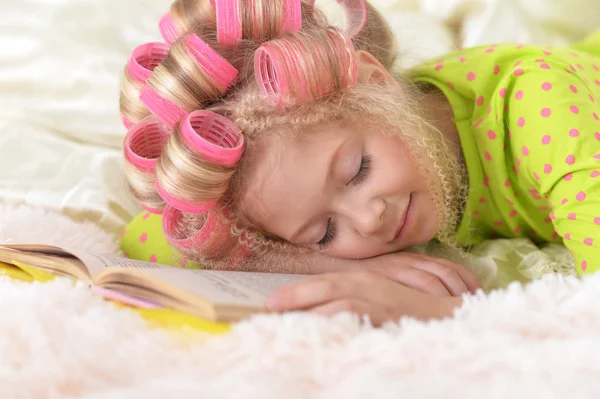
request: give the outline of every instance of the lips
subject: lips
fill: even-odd
[[[399,227],[398,227],[392,240],[390,241],[393,241],[397,239],[403,232],[406,225],[407,218],[410,208],[412,201],[412,193],[410,197],[409,196],[409,201],[404,211]]]

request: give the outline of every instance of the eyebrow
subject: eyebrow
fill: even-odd
[[[341,153],[344,146],[348,140],[342,140],[342,141],[333,152],[329,161],[327,172],[326,183],[330,181],[332,178],[335,170],[335,166],[339,163],[339,158]],[[308,227],[313,223],[313,220],[310,220],[303,225],[291,236],[289,241],[294,242],[295,239],[303,234]]]

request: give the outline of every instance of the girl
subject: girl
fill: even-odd
[[[389,73],[396,56],[394,38],[381,16],[363,0],[340,1],[347,11],[348,28],[344,31],[329,25],[310,1],[290,0],[177,0],[159,25],[166,44],[152,43],[136,48],[126,68],[121,95],[122,118],[129,131],[124,144],[128,182],[145,212],[130,224],[123,239],[123,249],[131,257],[163,263],[176,263],[233,269],[317,274],[272,295],[266,306],[275,311],[306,309],[325,314],[348,310],[368,315],[375,324],[404,315],[426,318],[447,316],[461,303],[460,294],[480,288],[476,279],[463,265],[401,250],[437,239],[448,247],[465,247],[493,237],[527,237],[538,243],[563,242],[572,251],[579,273],[590,273],[600,268],[600,33],[575,47],[558,48],[505,44],[466,49],[426,63],[399,77]],[[170,253],[171,246],[184,256],[178,262]]]

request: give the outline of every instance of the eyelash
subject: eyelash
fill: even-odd
[[[364,155],[361,160],[361,164],[357,173],[350,181],[349,184],[356,186],[361,184],[366,178],[371,166],[372,157],[369,155]],[[336,227],[331,218],[329,218],[327,224],[326,231],[324,236],[318,243],[320,250],[325,250],[331,243],[335,237]]]
[[[367,175],[369,171],[371,166],[372,156],[368,155],[364,155],[361,160],[361,164],[358,172],[352,179],[349,183],[350,184],[355,185],[359,185],[363,182]]]

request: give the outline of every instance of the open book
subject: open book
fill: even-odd
[[[265,312],[264,303],[269,294],[282,286],[306,277],[301,275],[228,271],[184,269],[112,256],[105,256],[51,246],[35,245],[0,245],[0,262],[13,265],[24,265],[54,274],[83,281],[94,287],[143,303],[149,303],[193,314],[207,320],[227,322],[240,320],[256,313]]]

